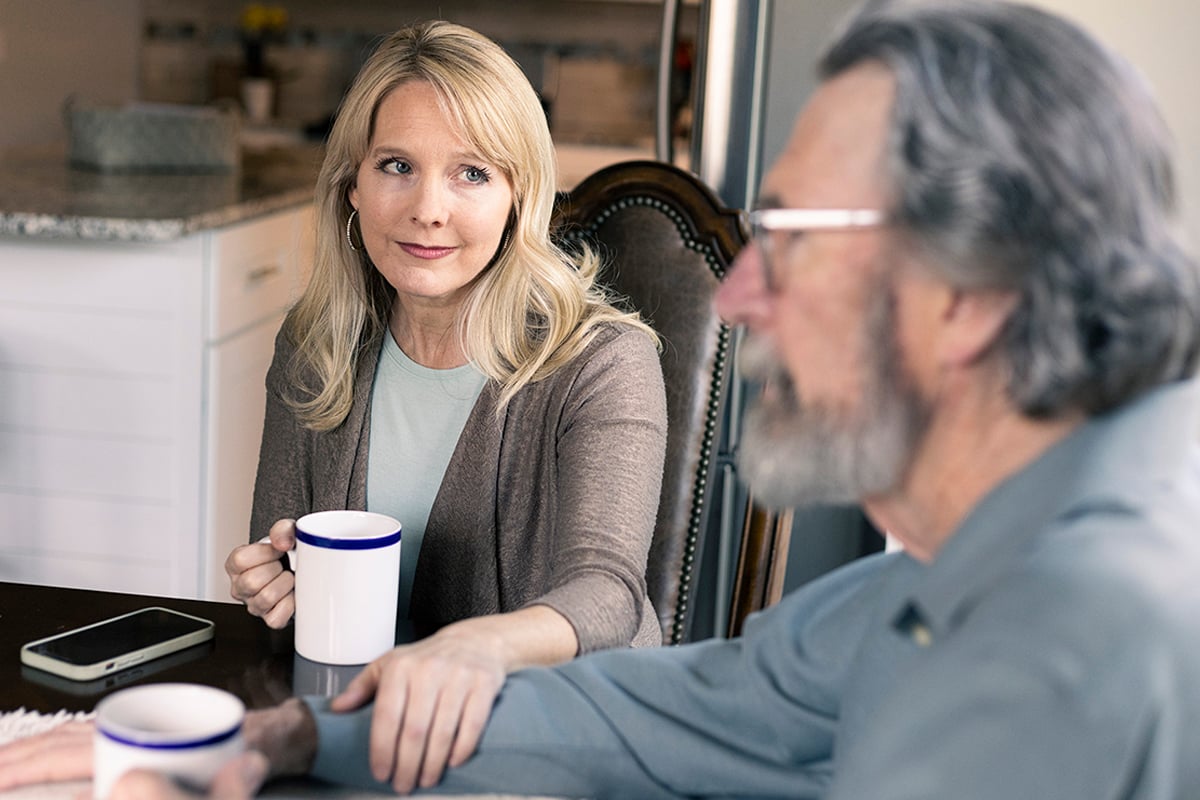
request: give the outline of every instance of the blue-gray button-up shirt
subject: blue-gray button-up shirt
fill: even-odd
[[[509,678],[476,756],[444,779],[440,792],[509,792],[578,797],[804,797],[849,800],[1050,798],[1064,800],[1200,798],[1200,461],[1197,457],[1197,384],[1161,387],[1121,410],[1093,419],[985,496],[929,565],[897,553],[864,558],[800,589],[774,608],[751,618],[741,639],[650,651],[598,653],[557,668],[520,672]],[[315,775],[372,786],[366,767],[367,712],[343,717],[318,711],[320,743]]]

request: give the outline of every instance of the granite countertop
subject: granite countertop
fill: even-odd
[[[44,148],[8,151],[0,159],[0,237],[122,241],[165,241],[311,202],[322,151],[315,145],[282,145],[244,150],[239,170],[222,173],[189,173],[167,174],[108,173],[70,167],[64,148]]]

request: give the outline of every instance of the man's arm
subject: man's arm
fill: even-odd
[[[512,674],[503,689],[477,751],[463,766],[449,770],[436,792],[503,792],[565,796],[652,798],[697,795],[821,796],[826,786],[843,680],[874,607],[872,581],[887,558],[868,558],[833,573],[788,596],[777,608],[751,618],[743,638],[678,647],[600,652],[552,669],[532,669]],[[311,774],[324,780],[379,789],[366,764],[370,708],[346,716],[325,711],[322,702],[310,700],[321,742]]]

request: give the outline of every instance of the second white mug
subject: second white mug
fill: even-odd
[[[146,768],[167,774],[195,789],[204,789],[223,764],[243,751],[242,726],[245,708],[241,700],[228,692],[204,685],[176,683],[142,685],[121,690],[101,700],[96,709],[96,725],[93,740],[94,775],[93,788],[96,800],[107,798],[119,777],[133,768]]]

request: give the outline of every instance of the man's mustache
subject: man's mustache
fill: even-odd
[[[765,401],[777,406],[782,405],[790,410],[798,408],[798,396],[792,379],[772,346],[764,340],[758,337],[746,336],[739,345],[738,356],[738,371],[742,378],[754,385],[749,395],[752,399]]]

